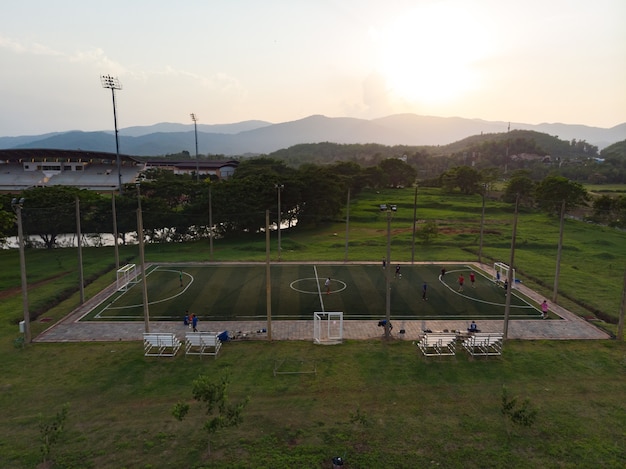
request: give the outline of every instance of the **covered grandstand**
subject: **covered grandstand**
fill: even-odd
[[[11,192],[20,191],[31,187],[59,185],[65,185],[102,192],[112,192],[118,190],[119,182],[116,154],[92,151],[47,149],[2,149],[0,153],[0,192]],[[145,163],[128,155],[120,155],[120,172],[122,184],[135,182],[145,167]]]

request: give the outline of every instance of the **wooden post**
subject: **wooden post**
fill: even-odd
[[[266,300],[267,322],[267,334],[268,340],[272,341],[271,313],[271,282],[270,259],[270,241],[269,218],[270,220],[269,210],[266,210],[266,221],[265,225],[266,239]]]
[[[504,319],[503,340],[507,341],[508,335],[508,327],[510,311],[511,295],[511,291],[513,287],[513,282],[516,280],[513,278],[514,264],[514,259],[516,239],[516,235],[518,216],[518,209],[520,196],[518,192],[516,198],[513,227],[508,275],[507,273],[508,287],[506,292],[505,311]]]

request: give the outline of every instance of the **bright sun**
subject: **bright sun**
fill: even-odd
[[[380,49],[380,72],[385,77],[389,91],[397,98],[409,102],[427,104],[439,104],[456,99],[480,85],[480,75],[476,64],[487,54],[487,42],[474,13],[459,2],[438,2],[410,10],[378,35],[376,40]]]

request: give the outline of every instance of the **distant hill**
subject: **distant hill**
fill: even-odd
[[[534,125],[519,123],[497,122],[453,117],[446,118],[408,114],[400,114],[371,120],[342,117],[333,118],[317,115],[294,121],[274,124],[262,121],[254,120],[232,124],[212,125],[198,124],[198,151],[202,154],[244,155],[249,154],[266,154],[298,144],[326,142],[343,143],[376,143],[384,145],[404,145],[419,146],[446,145],[474,135],[486,133],[504,133],[509,129],[531,130],[557,136],[562,140],[585,140],[601,149],[614,143],[626,139],[626,122],[609,129],[579,125],[559,124],[544,124]],[[119,131],[120,150],[122,154],[141,156],[156,156],[177,153],[185,151],[195,155],[195,140],[193,124],[161,123],[150,126],[124,128]],[[115,141],[112,131],[94,132],[74,131],[33,136],[0,137],[0,148],[43,148],[115,152]]]

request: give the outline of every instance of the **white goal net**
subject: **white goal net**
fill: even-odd
[[[123,267],[117,270],[117,291],[126,291],[134,284],[138,282],[137,277],[137,271],[136,264],[128,264]]]
[[[314,344],[335,344],[342,343],[343,337],[343,312],[314,312]]]
[[[516,276],[515,269],[510,269],[509,265],[497,261],[494,265],[494,275],[493,279],[495,283],[499,285],[503,285],[506,280],[508,280],[510,270],[511,272],[511,288],[516,288]]]

